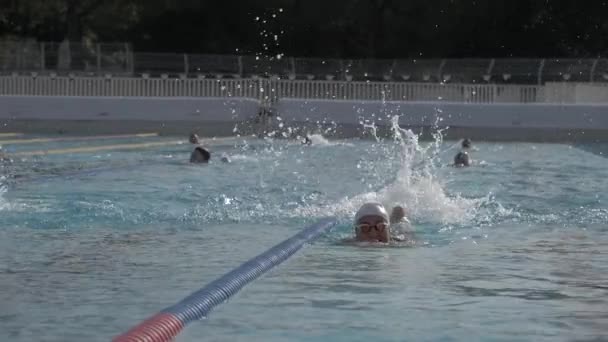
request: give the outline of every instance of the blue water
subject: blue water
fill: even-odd
[[[16,158],[12,164],[2,166],[3,185],[0,191],[0,341],[107,341],[320,218],[336,214],[341,223],[336,229],[245,289],[203,321],[189,325],[177,341],[390,341],[417,340],[558,341],[608,340],[608,159],[593,146],[513,143],[476,143],[475,168],[455,169],[447,166],[455,152],[452,141],[441,143],[438,149],[429,143],[360,140],[318,141],[310,147],[282,140],[220,139],[206,143],[215,154],[227,153],[233,159],[231,165],[214,162],[205,166],[187,164],[190,147],[185,144],[126,151],[109,151]],[[416,247],[358,247],[339,243],[352,234],[351,217],[362,202],[376,199],[405,205],[416,230]],[[44,144],[45,149],[125,143],[125,140],[80,143],[75,141]],[[3,146],[12,153],[43,148],[40,144]],[[148,138],[140,141],[168,141],[176,138]]]

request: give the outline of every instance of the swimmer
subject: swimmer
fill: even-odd
[[[231,163],[231,162],[230,158],[227,155],[223,154],[220,159],[223,163]]]
[[[190,161],[192,163],[208,163],[211,156],[210,152],[204,148],[200,146],[197,146],[191,154]]]
[[[382,204],[374,202],[370,202],[363,205],[358,211],[355,216],[355,241],[360,242],[377,242],[388,243],[393,241],[398,242],[413,241],[413,232],[409,220],[407,219],[405,209],[400,206],[395,206],[392,211],[390,217]]]
[[[191,135],[190,133],[189,142],[192,144],[200,144],[200,139],[198,135],[194,133],[192,133]]]
[[[472,161],[468,153],[469,152],[459,152],[455,157],[453,166],[456,167],[467,167],[471,165]]]
[[[1,145],[0,147],[0,161],[5,162],[12,162],[12,161],[7,154],[3,151]]]
[[[472,143],[470,139],[469,138],[465,138],[461,143],[462,149],[470,149],[472,147]]]
[[[365,203],[358,211],[355,216],[355,240],[359,242],[381,242],[386,243],[390,242],[390,236],[389,217],[383,205],[379,203],[372,202],[370,203]]]
[[[307,136],[305,136],[304,140],[302,142],[303,145],[310,145],[308,146],[312,145],[312,140]]]

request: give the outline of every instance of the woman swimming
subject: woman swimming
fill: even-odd
[[[388,243],[392,241],[407,241],[413,238],[410,224],[406,217],[404,208],[400,206],[394,207],[390,217],[382,204],[375,202],[365,203],[358,211],[356,212],[354,225],[355,231],[355,241],[360,242],[375,242]]]

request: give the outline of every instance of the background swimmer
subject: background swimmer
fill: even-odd
[[[467,167],[471,165],[472,161],[468,153],[466,152],[459,152],[455,157],[453,166],[456,167]]]
[[[472,147],[472,143],[470,139],[466,138],[461,142],[462,149],[470,149]]]
[[[210,159],[210,152],[208,151],[204,148],[200,146],[197,146],[192,153],[190,158],[190,162],[193,163],[208,163]]]
[[[231,159],[225,154],[222,154],[221,158],[219,159],[224,163],[231,163]]]
[[[4,162],[11,163],[14,161],[9,157],[9,155],[3,151],[2,146],[0,146],[0,162]]]
[[[191,135],[190,133],[189,142],[192,144],[200,144],[200,139],[198,135],[194,133],[192,133]]]

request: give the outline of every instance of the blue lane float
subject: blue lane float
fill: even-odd
[[[178,303],[165,309],[141,323],[122,335],[115,338],[113,342],[165,342],[172,341],[189,323],[207,317],[211,310],[231,297],[246,285],[293,255],[305,245],[313,241],[336,225],[338,221],[334,218],[328,218],[322,220],[257,256],[187,297]]]

